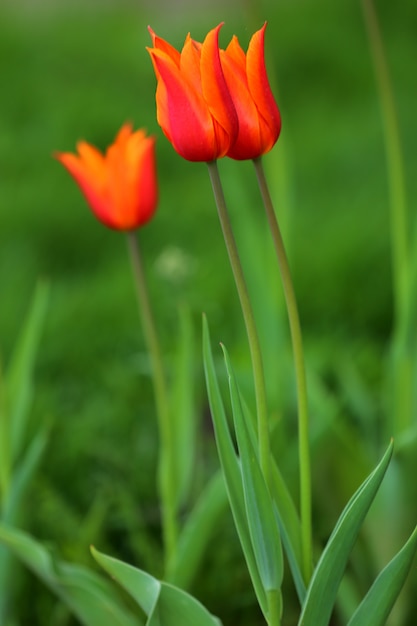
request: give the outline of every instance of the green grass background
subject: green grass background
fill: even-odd
[[[308,374],[314,382],[313,414],[319,441],[314,473],[316,539],[324,541],[347,498],[369,468],[355,464],[356,445],[365,449],[371,466],[386,435],[383,424],[389,402],[384,384],[392,322],[392,293],[389,206],[381,114],[360,2],[320,0],[215,3],[211,2],[2,2],[0,10],[0,355],[6,365],[38,279],[45,278],[51,283],[51,298],[36,371],[36,392],[30,429],[47,418],[51,421],[51,442],[27,500],[23,527],[57,548],[64,557],[91,564],[89,542],[135,564],[160,570],[160,527],[154,477],[157,454],[157,433],[147,361],[123,234],[107,231],[93,217],[72,180],[52,157],[54,150],[72,151],[80,137],[104,149],[126,119],[156,135],[161,199],[155,219],[139,233],[159,330],[168,365],[176,342],[178,304],[186,304],[194,315],[196,342],[195,388],[202,435],[195,493],[217,465],[201,371],[200,338],[201,311],[207,312],[215,340],[227,343],[244,381],[249,363],[243,325],[204,164],[187,163],[176,155],[156,124],[154,96],[155,78],[145,47],[150,44],[146,24],[179,48],[188,30],[199,41],[216,23],[225,20],[220,42],[223,46],[236,33],[245,48],[252,32],[268,20],[266,43],[268,66],[283,118],[282,136],[265,162],[288,248],[305,340]],[[250,163],[222,162],[220,168],[266,351],[267,379],[275,418],[295,413],[289,342],[280,284]],[[405,160],[411,226],[417,193],[416,108],[417,9],[414,0],[393,4],[386,0],[376,2],[395,93]],[[226,518],[192,591],[228,624],[255,624],[258,613],[230,518]],[[42,586],[19,570],[23,602],[19,624],[73,624]],[[327,443],[322,412],[338,416],[349,434],[339,445],[346,446],[349,471]],[[295,422],[288,418],[285,428],[290,445],[283,446],[279,425],[273,442],[296,491]]]

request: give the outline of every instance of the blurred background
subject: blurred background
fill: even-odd
[[[72,151],[81,137],[104,150],[126,119],[156,135],[161,199],[155,219],[139,233],[157,320],[168,365],[177,340],[178,306],[186,306],[192,314],[196,339],[195,400],[200,437],[195,493],[217,466],[201,368],[201,312],[208,314],[214,342],[223,341],[229,347],[244,385],[248,378],[249,356],[241,316],[204,164],[188,163],[176,155],[155,121],[155,76],[145,47],[151,44],[146,25],[178,48],[189,30],[197,41],[222,20],[221,45],[225,47],[235,33],[245,49],[252,33],[267,20],[266,49],[269,73],[284,122],[280,140],[264,161],[288,251],[303,328],[313,416],[316,541],[325,541],[342,507],[387,442],[384,422],[389,404],[385,382],[393,315],[389,201],[381,110],[360,2],[321,0],[242,1],[1,0],[0,13],[0,359],[6,366],[38,281],[47,280],[51,286],[47,317],[36,369],[36,390],[30,426],[34,433],[40,421],[51,422],[50,444],[27,499],[22,527],[53,546],[67,559],[90,564],[89,543],[158,574],[160,542],[159,514],[154,477],[157,454],[157,436],[151,384],[124,236],[106,229],[95,220],[70,177],[52,157],[54,151]],[[219,165],[255,308],[264,348],[271,408],[275,420],[274,445],[296,493],[295,397],[290,345],[280,283],[251,164],[222,161]],[[417,195],[416,108],[417,8],[415,0],[375,1],[385,45],[399,118],[411,223]],[[226,514],[192,590],[228,626],[261,623],[230,516]],[[22,570],[18,573],[23,603],[18,624],[74,624],[42,586]],[[364,448],[363,463],[354,461],[358,448]],[[337,437],[327,423],[338,417]]]

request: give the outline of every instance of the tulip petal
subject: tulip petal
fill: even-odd
[[[281,119],[279,111],[270,87],[265,65],[264,52],[264,41],[266,22],[263,27],[253,35],[250,41],[246,57],[246,67],[249,90],[256,104],[260,116],[265,121],[264,130],[264,139],[269,150],[273,146],[279,135],[281,127]]]
[[[154,150],[155,138],[146,136],[145,131],[140,130],[133,133],[131,124],[125,124],[118,133],[114,142],[107,150],[104,157],[94,146],[82,141],[77,144],[78,155],[67,153],[56,153],[56,158],[61,162],[77,183],[96,217],[108,227],[120,230],[131,230],[142,225],[152,217],[157,203],[157,183]]]
[[[216,158],[216,147],[212,120],[209,109],[202,96],[198,93],[169,56],[159,49],[148,49],[159,76],[157,94],[157,106],[158,122],[177,152],[186,159],[192,161],[209,161]]]
[[[201,78],[204,97],[209,107],[211,113],[219,125],[217,138],[219,145],[219,156],[223,156],[227,151],[229,147],[236,139],[238,132],[238,120],[235,108],[225,80],[221,63],[218,39],[219,37],[219,31],[223,24],[219,24],[216,28],[212,29],[207,35],[201,47]]]
[[[245,67],[246,63],[245,54],[239,45],[235,37],[235,42],[232,47],[229,45],[226,51],[221,51],[221,60],[224,73],[229,90],[232,97],[237,114],[239,123],[239,131],[236,139],[228,151],[227,156],[240,160],[252,158],[259,155],[262,151],[261,133],[258,110],[249,91],[246,75]],[[243,55],[243,59],[239,52],[235,54],[240,49]]]

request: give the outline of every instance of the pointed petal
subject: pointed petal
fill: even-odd
[[[246,57],[247,76],[249,89],[258,109],[260,115],[265,122],[264,131],[267,135],[264,140],[269,150],[273,146],[278,138],[281,127],[281,117],[269,84],[265,63],[264,52],[264,42],[266,22],[263,27],[253,35],[249,45]]]
[[[206,103],[201,95],[193,87],[186,77],[182,75],[180,70],[172,60],[163,52],[157,49],[152,49],[148,51],[159,74],[157,94],[157,102],[158,122],[178,153],[185,158],[192,161],[209,161],[216,158],[216,146],[212,119]]]
[[[258,110],[249,91],[245,70],[246,62],[245,55],[238,44],[231,47],[230,44],[226,50],[221,52],[221,61],[226,81],[237,113],[239,124],[239,131],[236,140],[228,150],[227,155],[232,158],[241,160],[253,158],[259,155],[262,151],[261,135]],[[239,49],[243,52],[243,60],[240,54],[236,55],[233,53]]]
[[[210,31],[203,42],[201,50],[201,78],[204,97],[207,103],[211,113],[220,126],[225,131],[222,133],[219,131],[217,138],[220,143],[219,148],[219,156],[223,156],[227,151],[230,145],[235,141],[238,131],[238,121],[236,111],[224,76],[220,58],[219,43],[218,45],[219,31],[222,25],[222,23]]]

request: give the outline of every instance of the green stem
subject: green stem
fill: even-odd
[[[286,253],[280,230],[265,177],[261,159],[254,159],[254,164],[257,178],[262,197],[278,260],[283,286],[290,327],[294,358],[297,388],[298,411],[299,447],[300,479],[300,509],[302,540],[303,572],[306,585],[311,577],[312,562],[311,496],[310,452],[309,447],[309,420],[307,390],[301,329],[295,295]]]
[[[281,622],[282,605],[281,590],[269,590],[265,593],[267,593],[268,608],[269,611],[268,616],[268,626],[280,626]]]
[[[175,554],[177,539],[177,527],[175,497],[175,467],[174,444],[168,397],[167,387],[159,343],[152,312],[137,235],[132,231],[127,233],[128,248],[131,260],[134,278],[145,339],[151,362],[153,384],[160,438],[160,448],[158,476],[162,505],[162,520],[165,555],[165,565],[169,563]]]
[[[236,244],[228,214],[223,191],[218,171],[217,161],[208,163],[209,173],[223,234],[239,297],[247,334],[251,355],[256,399],[258,434],[260,463],[266,483],[270,487],[270,452],[269,431],[266,396],[264,373],[260,345],[252,308]]]
[[[393,278],[394,304],[394,342],[397,361],[394,365],[395,387],[394,434],[405,430],[410,424],[412,415],[411,402],[412,391],[410,361],[407,351],[407,334],[409,322],[408,311],[410,260],[409,253],[408,229],[404,168],[398,121],[392,87],[381,34],[376,13],[372,0],[362,0],[362,4],[374,65],[379,93],[383,119],[390,198]]]

